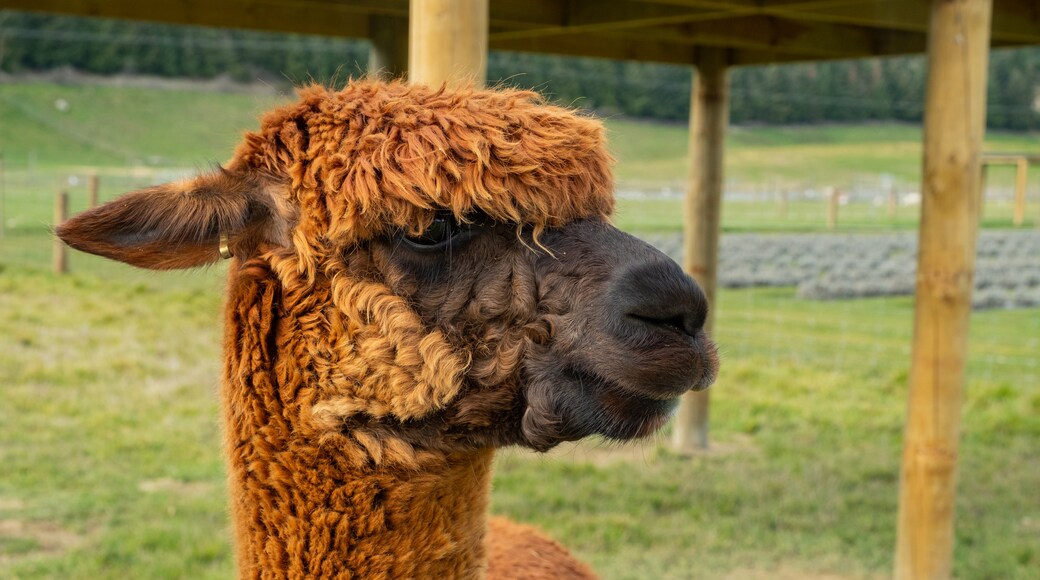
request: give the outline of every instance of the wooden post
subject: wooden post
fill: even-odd
[[[980,182],[978,196],[979,196],[978,215],[980,223],[984,215],[986,203],[986,192],[988,177],[989,165],[983,161],[981,164],[980,173]]]
[[[838,208],[840,195],[840,191],[835,187],[829,187],[827,190],[828,205],[827,224],[828,230],[833,230],[837,227],[838,213]]]
[[[779,216],[781,220],[786,220],[788,212],[788,190],[785,188],[777,192],[778,210]]]
[[[898,204],[899,203],[898,196],[898,191],[894,182],[888,186],[888,218],[893,219],[897,218]]]
[[[6,219],[5,196],[6,198],[5,181],[4,160],[2,151],[0,151],[0,240],[4,239],[6,224]]]
[[[94,208],[98,205],[99,187],[99,175],[96,173],[92,173],[88,178],[88,209]]]
[[[705,325],[705,332],[712,333],[716,309],[716,281],[723,181],[723,147],[728,121],[729,91],[726,51],[717,49],[704,51],[697,60],[692,92],[689,138],[688,188],[685,203],[684,268],[700,285],[708,299],[710,310]],[[689,392],[682,399],[674,424],[673,445],[675,450],[686,453],[708,448],[709,391]]]
[[[979,173],[985,125],[987,67],[992,0],[933,0],[928,41],[928,73],[924,127],[924,154],[916,300],[908,414],[902,463],[895,570],[897,580],[949,579],[951,575],[956,475],[963,389],[976,250]]]
[[[67,253],[67,248],[63,241],[54,235],[52,259],[52,269],[55,274],[64,274],[68,272]],[[66,191],[62,190],[55,194],[53,218],[53,224],[55,229],[67,220],[68,208],[68,195]]]
[[[409,83],[438,86],[446,82],[449,86],[484,85],[486,78],[486,72],[489,18],[489,0],[410,0],[408,63]]]
[[[1027,186],[1028,161],[1025,157],[1021,157],[1016,160],[1016,174],[1013,215],[1013,225],[1019,227],[1023,224],[1025,215],[1025,202]]]
[[[409,31],[407,19],[380,15],[372,15],[369,19],[369,28],[371,32],[371,45],[367,73],[370,77],[385,79],[398,78],[404,76],[408,68],[408,41]]]

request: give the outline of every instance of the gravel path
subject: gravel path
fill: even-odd
[[[762,286],[797,286],[797,296],[804,298],[825,300],[914,294],[917,247],[917,232],[888,234],[726,234],[721,238],[719,284],[727,288]],[[1040,307],[1040,231],[983,231],[979,237],[973,305],[975,309]],[[669,235],[647,235],[642,237],[678,261],[682,261],[681,234]]]

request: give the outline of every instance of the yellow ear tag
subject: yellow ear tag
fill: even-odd
[[[221,233],[219,240],[219,253],[222,259],[231,259],[234,255],[231,250],[229,244],[229,239],[227,233]]]

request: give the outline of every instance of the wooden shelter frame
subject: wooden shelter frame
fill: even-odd
[[[727,70],[733,66],[904,54],[928,52],[929,66],[925,119],[921,226],[909,406],[901,485],[895,572],[897,579],[951,577],[954,490],[980,198],[988,52],[991,47],[1040,44],[1040,2],[1033,0],[281,0],[0,0],[0,8],[211,26],[243,28],[371,39],[374,45],[372,67],[387,74],[408,73],[409,81],[428,83],[484,82],[487,49],[533,52],[683,64],[698,68],[691,107],[690,172],[687,200],[686,269],[714,296],[722,184],[722,148],[727,122]],[[694,394],[684,402],[674,444],[685,451],[707,445],[707,398]]]

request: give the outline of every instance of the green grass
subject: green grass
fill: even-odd
[[[202,168],[229,158],[243,131],[257,127],[257,115],[286,99],[274,96],[178,90],[40,83],[0,84],[0,148],[9,167],[66,168],[72,166],[111,166],[142,165]],[[54,105],[60,98],[69,104],[65,113]]]
[[[916,184],[920,182],[921,156],[921,132],[919,126],[895,124],[835,125],[792,127],[731,127],[726,141],[725,176],[731,182],[784,187],[848,187],[861,179],[877,184],[880,174],[890,174],[898,183]],[[607,121],[611,146],[619,161],[616,172],[620,181],[650,187],[680,183],[686,178],[687,166],[686,156],[688,133],[684,125],[616,119]],[[1036,153],[1040,150],[1035,135],[997,132],[987,133],[985,150],[998,152],[1021,151]],[[990,184],[1008,185],[1012,183],[1013,170],[997,166],[990,173]]]
[[[8,228],[43,230],[50,221],[53,192],[62,187],[70,190],[74,210],[84,206],[86,174],[100,172],[103,198],[210,167],[229,157],[242,132],[256,127],[259,113],[291,97],[284,95],[235,94],[180,90],[25,83],[0,85],[0,148],[5,162],[6,220]],[[823,201],[790,201],[785,214],[770,196],[779,189],[797,191],[880,183],[882,174],[889,174],[903,192],[918,189],[920,178],[920,129],[914,125],[883,125],[792,127],[732,127],[727,140],[726,176],[731,188],[768,192],[758,203],[727,201],[723,210],[723,228],[728,231],[819,231],[825,229],[827,207]],[[665,187],[680,192],[686,179],[686,126],[619,119],[606,119],[611,148],[618,160],[616,172],[620,188],[654,191]],[[624,199],[619,203],[618,222],[624,228],[645,231],[680,231],[683,223],[680,199],[653,197],[641,200]],[[901,207],[893,219],[883,207],[860,201],[841,208],[838,229],[848,231],[913,229],[917,226],[919,207]],[[989,133],[986,148],[992,151],[1039,151],[1035,134]],[[1011,207],[1007,201],[988,201],[983,227],[1011,227]],[[1013,180],[1013,168],[998,166],[990,169],[989,185],[1008,188]],[[1035,187],[1027,206],[1027,228],[1037,222]],[[153,168],[135,178],[130,168],[142,166]],[[69,103],[66,113],[54,107],[59,98]],[[66,175],[79,179],[79,185],[68,186]],[[182,168],[174,172],[163,172],[164,167]]]
[[[83,176],[89,165],[102,173],[102,200],[179,174],[127,175],[127,164],[198,169],[227,158],[236,140],[277,97],[98,87],[0,84],[0,147],[4,151],[7,231],[0,250],[0,578],[230,578],[232,571],[216,393],[219,361],[221,269],[155,275],[73,252],[69,277],[48,275],[52,195],[60,186],[69,188],[73,212],[85,207],[85,185],[69,186],[65,175]],[[712,396],[714,452],[690,460],[653,446],[633,451],[594,442],[580,449],[543,457],[510,450],[499,457],[492,510],[543,526],[609,578],[741,578],[884,577],[891,572],[901,440],[905,410],[912,308],[909,298],[832,302],[798,301],[792,289],[721,291],[716,325],[725,363]],[[955,575],[961,578],[1028,578],[1040,564],[1040,433],[1040,310],[974,313],[960,467]],[[883,171],[912,184],[918,179],[919,132],[914,127],[881,125],[861,127],[733,128],[728,141],[727,175],[733,180],[841,185]],[[685,178],[685,128],[615,119],[607,121],[621,181],[652,187],[674,186]],[[827,208],[820,202],[791,202],[784,217],[773,202],[724,204],[723,225],[727,231],[823,230]],[[620,200],[617,221],[625,230],[679,231],[682,205],[676,199]],[[876,231],[917,227],[916,209],[902,208],[894,219],[872,205],[843,206],[838,229]],[[1034,135],[990,135],[991,150],[1036,150]],[[1011,209],[995,202],[986,207],[984,226],[1008,227]],[[67,114],[53,108],[58,97],[70,102]],[[993,172],[995,183],[1010,183],[1009,173]]]
[[[737,202],[724,200],[721,219],[722,232],[829,232],[827,222],[828,205],[820,200],[788,202],[785,214],[776,202]],[[647,232],[681,232],[683,228],[683,200],[674,198],[618,199],[615,222],[622,229]],[[894,217],[889,217],[886,207],[864,202],[856,202],[839,208],[837,225],[833,231],[841,233],[916,230],[920,221],[920,206],[900,206]],[[988,228],[1013,228],[1013,206],[1009,200],[990,200],[986,205],[979,227]],[[1022,228],[1034,227],[1038,221],[1038,200],[1027,203],[1027,212]]]
[[[768,577],[780,570],[792,578],[823,574],[856,577],[886,576],[891,568],[901,439],[905,409],[911,300],[895,299],[821,303],[797,300],[790,289],[721,292],[718,309],[718,339],[724,355],[723,371],[713,393],[713,433],[717,452],[689,460],[655,447],[635,453],[592,442],[590,450],[545,456],[510,450],[499,457],[492,510],[545,527],[609,578]],[[29,578],[230,577],[232,573],[217,403],[221,270],[159,276],[132,270],[58,277],[9,263],[0,276],[0,360],[4,405],[0,405],[0,576]],[[974,314],[961,458],[955,576],[965,578],[1028,578],[1040,563],[1040,371],[1035,364],[1040,342],[1040,310]]]
[[[198,168],[228,159],[242,131],[256,127],[259,113],[289,99],[290,95],[266,95],[141,88],[40,83],[9,83],[0,85],[0,148],[9,166],[63,169],[72,166],[121,166],[138,164]],[[848,186],[859,179],[875,179],[884,172],[907,184],[920,183],[920,128],[912,125],[880,124],[851,126],[763,127],[732,127],[727,138],[726,175],[728,180],[773,185]],[[619,161],[616,172],[620,181],[652,186],[673,185],[686,179],[686,126],[619,119],[606,119],[611,147]],[[1040,151],[1035,135],[989,132],[985,148],[992,151]],[[992,183],[1011,184],[1011,169],[994,169]],[[68,103],[67,112],[59,111],[54,104],[60,99]]]

